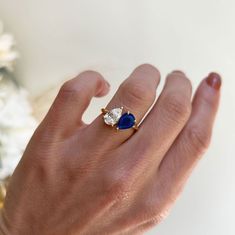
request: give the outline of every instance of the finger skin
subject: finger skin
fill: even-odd
[[[159,168],[158,176],[160,181],[165,184],[165,196],[163,193],[162,197],[168,198],[175,199],[181,191],[184,184],[191,172],[197,162],[208,147],[210,142],[212,131],[213,126],[215,118],[218,108],[220,96],[220,92],[218,84],[221,81],[215,84],[214,88],[208,85],[208,80],[212,76],[210,75],[207,79],[203,80],[196,92],[193,102],[193,107],[191,116],[187,124],[172,146],[168,152],[165,156]]]
[[[128,201],[125,211],[126,211],[125,221],[121,218],[115,223],[118,224],[118,228],[129,228],[131,224],[139,224],[133,232],[143,232],[158,224],[167,216],[172,205],[181,191],[187,178],[195,165],[209,145],[210,138],[215,117],[218,108],[220,93],[218,89],[218,85],[214,84],[215,89],[208,85],[207,81],[205,79],[199,87],[194,97],[191,116],[186,125],[176,139],[170,149],[164,157],[159,166],[150,177],[150,183],[145,182],[141,190],[134,199],[130,200],[135,202],[132,204]],[[144,178],[150,171],[150,167],[142,175]],[[131,209],[127,206],[131,204]]]
[[[112,99],[109,103],[106,108],[109,110],[119,107],[124,107],[123,113],[129,111],[134,114],[138,124],[154,102],[156,95],[156,90],[160,80],[160,73],[156,68],[148,64],[144,64],[137,67],[131,74],[120,86],[118,90]],[[112,127],[105,124],[102,115],[99,115],[94,121],[88,128],[87,133],[86,131],[87,136],[99,136],[99,143],[96,138],[96,144],[101,145],[105,148],[105,144],[108,148],[113,148],[118,146],[129,138],[133,133],[134,129],[122,130],[117,131],[115,127]]]
[[[85,71],[80,74],[76,77],[64,83],[59,92],[47,115],[46,116],[41,125],[47,126],[50,130],[50,135],[52,132],[60,135],[67,134],[83,125],[82,116],[85,111],[89,105],[90,102],[93,97],[99,97],[103,96],[107,94],[109,90],[109,85],[99,73],[92,71]]]
[[[127,150],[134,157],[127,158],[124,156],[116,161],[123,166],[135,169],[137,166],[139,171],[147,170],[148,174],[155,170],[158,166],[165,153],[169,148],[186,123],[191,113],[191,84],[190,82],[183,73],[175,72],[168,75],[164,88],[157,101],[141,125],[139,131],[121,147]],[[133,146],[130,149],[129,145]]]
[[[125,206],[123,206],[120,213],[126,215],[118,218],[113,218],[109,213],[109,218],[115,220],[116,227],[106,228],[118,231],[124,228],[124,230],[141,223],[153,217],[153,214],[156,213],[155,207],[150,196],[146,194],[152,190],[149,183],[155,176],[159,164],[167,151],[188,120],[191,110],[191,84],[190,82],[183,73],[175,72],[169,75],[163,90],[159,98],[150,112],[144,120],[138,132],[136,133],[120,147],[121,151],[127,154],[115,154],[110,161],[109,169],[113,169],[111,173],[117,177],[125,175],[126,180],[130,186],[134,184],[138,189],[141,188],[142,192],[131,189],[131,195],[128,200],[125,200]],[[157,215],[157,220],[159,220],[159,216]]]
[[[166,82],[162,92],[156,103],[151,111],[144,121],[139,132],[135,137],[137,139],[147,139],[149,144],[145,143],[148,149],[155,150],[154,153],[162,145],[169,145],[168,142],[171,143],[176,137],[182,129],[187,121],[191,113],[191,102],[192,88],[190,80],[186,76],[186,75],[178,71],[174,71],[167,76]]]
[[[153,154],[159,160],[164,152],[161,148],[163,144],[156,146],[146,146],[151,148],[153,152],[147,152],[147,147],[140,153],[139,145],[154,143],[153,138],[156,133],[152,132],[153,136],[144,136],[135,145],[131,144],[133,139],[137,139],[138,133],[118,148],[106,151],[101,151],[104,146],[98,146],[94,149],[89,148],[83,134],[88,130],[87,126],[83,128],[71,138],[64,137],[64,141],[56,142],[54,136],[50,135],[51,140],[46,145],[33,136],[17,168],[11,178],[4,203],[4,207],[0,214],[0,230],[5,234],[30,234],[39,235],[54,234],[58,235],[71,234],[139,234],[162,220],[165,216],[168,208],[174,200],[192,168],[208,145],[212,127],[219,100],[219,85],[215,75],[210,75],[207,81],[203,81],[194,98],[191,117],[161,162],[160,166],[154,161]],[[167,123],[174,136],[186,117],[185,112],[179,114],[174,107],[174,115],[172,115],[169,108],[163,111],[165,118],[162,123],[156,123],[152,128],[156,128],[157,124],[163,125]],[[142,173],[137,175],[128,167],[121,169],[118,163],[128,159],[131,164],[137,155],[143,159],[148,164]],[[170,90],[175,95],[174,90],[179,84],[179,79]],[[92,144],[98,142],[100,137],[96,135],[96,139],[89,139]],[[102,163],[101,158],[110,160],[110,165]],[[168,145],[170,136],[163,136]],[[50,129],[48,124],[41,133]],[[186,90],[177,88],[183,95]],[[150,168],[156,169],[151,175]],[[147,123],[152,119],[148,119],[143,124]],[[155,111],[158,115],[163,114]],[[117,175],[118,170],[122,173]],[[162,131],[158,129],[161,135]]]

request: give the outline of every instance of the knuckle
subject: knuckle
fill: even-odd
[[[72,82],[72,80],[68,80],[70,81],[66,81],[62,86],[60,90],[63,92],[69,92],[74,91],[74,86]]]
[[[188,129],[187,134],[187,138],[190,144],[190,147],[195,153],[200,155],[200,154],[204,153],[207,148],[209,147],[211,136],[211,134],[201,128],[193,127],[192,127]]]
[[[104,80],[103,76],[99,73],[95,71],[89,70],[85,70],[87,71],[84,71],[77,76],[76,79],[79,80],[80,84],[80,86],[86,87],[87,82],[88,83],[92,83],[91,82],[95,84],[97,87],[101,87],[103,85],[104,81]]]
[[[128,190],[127,186],[123,181],[119,181],[121,182],[118,182],[112,186],[111,191],[111,195],[113,195],[113,198],[115,201],[126,200],[124,199],[128,198],[129,193]]]
[[[189,92],[190,90],[190,94],[192,91],[192,84],[189,78],[185,76],[182,76],[183,82],[185,87]]]
[[[191,104],[189,100],[182,95],[177,94],[177,95],[170,94],[164,98],[163,106],[164,105],[163,109],[165,110],[167,118],[176,121],[180,121],[184,120],[188,118],[191,112]]]
[[[190,80],[185,74],[183,71],[179,70],[176,70],[171,73],[166,77],[174,80],[178,79],[177,80],[181,81],[182,85],[183,85],[188,88],[190,89],[188,90],[192,90],[192,84]]]
[[[118,183],[114,184],[106,190],[106,196],[107,202],[119,202],[124,200],[128,198],[129,198],[129,192],[127,190],[126,186],[121,182],[116,182]]]
[[[146,221],[148,221],[155,225],[160,223],[162,220],[166,218],[169,213],[169,206],[163,201],[159,202],[159,199],[156,199],[155,197],[149,200],[148,196],[142,203],[142,213],[143,213],[141,217]]]
[[[166,218],[167,214],[168,214],[167,211],[159,210],[159,208],[155,205],[145,205],[144,209],[143,207],[141,215],[139,215],[139,222],[145,222],[147,221],[148,223],[154,225],[152,226],[159,224],[162,220]]]
[[[167,214],[165,213],[161,213],[157,214],[154,214],[156,215],[152,217],[149,222],[151,226],[152,227],[157,225],[161,223],[167,216]]]
[[[78,89],[75,89],[74,82],[71,80],[67,81],[62,85],[62,87],[60,88],[60,92],[63,93],[72,93],[76,91]]]
[[[127,100],[131,103],[138,103],[136,104],[140,103],[138,102],[145,103],[153,102],[153,101],[155,97],[155,89],[153,93],[153,89],[149,89],[142,84],[138,83],[130,82],[125,82],[121,85],[120,89],[121,87],[122,94],[124,94],[125,98],[125,100]]]
[[[68,81],[64,83],[60,89],[58,96],[58,99],[63,101],[66,100],[70,99],[81,100],[79,99],[84,98],[85,94],[84,90],[86,89],[82,89],[81,86],[75,86],[73,82],[72,81]]]
[[[142,76],[148,76],[152,77],[157,78],[158,81],[160,77],[160,73],[158,69],[152,65],[150,64],[147,63],[140,65],[134,70],[137,71],[142,74],[144,75]],[[154,75],[156,76],[153,76]]]
[[[105,187],[105,191],[107,196],[108,201],[120,201],[124,200],[129,197],[129,187],[128,180],[123,177],[119,178],[118,178],[113,175],[111,175],[105,180],[106,182],[104,183]]]

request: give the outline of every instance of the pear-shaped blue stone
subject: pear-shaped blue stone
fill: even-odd
[[[117,126],[120,129],[127,129],[132,128],[135,124],[135,119],[134,115],[130,113],[128,114],[129,113],[124,113],[120,118],[118,123]]]

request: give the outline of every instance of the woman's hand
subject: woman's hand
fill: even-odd
[[[154,105],[156,90],[160,80],[160,75],[157,69],[150,65],[140,65],[119,88],[115,95],[108,105],[107,109],[123,106],[125,110],[129,110],[134,113],[138,122],[142,119],[152,105],[152,109],[145,118],[137,133],[132,129],[124,131],[118,131],[106,125],[101,114],[89,126],[83,123],[82,116],[93,96],[98,97],[105,95],[109,90],[108,85],[101,75],[93,71],[84,72],[64,84],[47,115],[34,134],[20,162],[11,179],[2,213],[0,230],[1,234],[22,235],[60,235],[95,234],[139,234],[161,221],[166,215],[182,188],[192,169],[207,148],[209,143],[213,124],[219,101],[219,90],[221,81],[219,75],[213,73],[206,79],[202,81],[191,102],[191,96],[192,90],[190,81],[182,72],[176,71],[169,74],[166,80],[164,88]]]

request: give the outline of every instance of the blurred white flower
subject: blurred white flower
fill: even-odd
[[[36,127],[36,122],[32,114],[31,106],[28,100],[27,96],[27,92],[23,88],[19,87],[13,82],[11,78],[11,74],[6,73],[6,70],[12,70],[14,60],[18,57],[18,53],[14,51],[13,47],[15,43],[13,37],[9,34],[3,34],[3,26],[0,20],[0,180],[4,179],[7,176],[11,175],[19,161],[32,134]]]
[[[0,69],[3,68],[7,69],[8,70],[12,70],[13,68],[13,63],[18,56],[18,54],[13,48],[15,44],[14,40],[12,35],[4,33],[3,32],[3,25],[0,21]]]
[[[1,159],[0,168],[0,180],[12,173],[18,163],[27,144],[32,134],[36,127],[36,122],[32,115],[32,110],[27,98],[27,93],[23,88],[17,89],[12,87],[14,86],[10,86],[8,81],[6,86],[2,81],[1,85],[0,94],[1,105],[0,110],[0,155]]]

